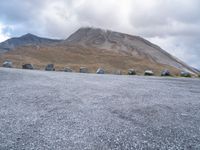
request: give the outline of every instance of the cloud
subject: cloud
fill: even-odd
[[[119,0],[101,0],[103,1],[95,0],[33,0],[35,1],[27,0],[1,0],[0,11],[0,24],[2,24],[0,28],[0,42],[9,36],[19,36],[28,32],[42,36],[57,38],[66,38],[81,26],[91,26],[114,30],[131,34],[139,35],[150,40],[151,41],[156,43],[169,52],[193,66],[200,68],[200,60],[197,59],[200,57],[200,46],[198,42],[200,39],[200,8],[199,10],[200,0]]]
[[[0,41],[4,41],[8,39],[9,37],[9,35],[6,31],[5,33],[5,29],[6,27],[2,24],[0,24]]]

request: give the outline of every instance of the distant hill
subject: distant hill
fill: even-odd
[[[33,45],[50,44],[60,42],[61,40],[50,39],[46,38],[39,37],[35,35],[29,33],[20,37],[14,38],[9,39],[1,43],[0,44],[0,51],[1,51],[5,52],[16,48],[22,46],[29,45]]]
[[[194,70],[198,73],[200,73],[200,70],[196,68],[193,68],[193,70]]]
[[[108,73],[112,73],[121,70],[126,75],[128,68],[135,68],[138,74],[143,74],[144,70],[149,69],[153,70],[158,76],[163,69],[169,69],[174,74],[178,74],[182,70],[188,71],[196,75],[197,71],[165,51],[158,46],[138,36],[134,36],[122,33],[96,28],[81,28],[75,32],[64,41],[44,39],[36,36],[30,36],[31,37],[38,37],[31,40],[33,38],[27,38],[28,40],[21,40],[24,41],[28,41],[20,45],[15,44],[15,50],[11,51],[5,53],[0,55],[0,62],[2,63],[4,59],[9,59],[13,61],[16,67],[21,67],[21,64],[26,63],[31,63],[41,70],[48,63],[54,63],[58,69],[68,66],[77,71],[82,66],[88,67],[91,72],[95,72],[98,67],[104,68]],[[26,37],[29,37],[29,34],[16,39],[17,40],[26,39]],[[36,46],[35,42],[40,44],[40,46]],[[36,39],[40,39],[39,41]]]

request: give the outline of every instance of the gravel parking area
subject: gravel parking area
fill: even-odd
[[[42,150],[46,149],[51,150],[82,149],[93,150],[124,149],[163,150],[183,150],[200,150],[200,79],[175,78],[155,77],[127,76],[86,74],[57,72],[33,71],[25,70],[0,68],[0,150]]]

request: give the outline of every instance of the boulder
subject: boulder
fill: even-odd
[[[102,68],[98,68],[96,72],[98,74],[105,74],[105,70]]]
[[[54,64],[48,64],[45,68],[46,71],[55,71]]]
[[[28,69],[33,70],[34,68],[32,64],[26,64],[22,65],[23,70],[24,69]]]
[[[85,67],[81,67],[80,69],[80,73],[88,73],[88,69]]]
[[[12,67],[12,62],[13,61],[7,60],[3,62],[3,67],[8,68],[12,68],[13,66]]]
[[[161,76],[171,76],[171,74],[169,70],[166,69],[161,72]]]
[[[136,75],[136,71],[133,69],[129,69],[128,71],[128,75]]]
[[[191,74],[189,72],[185,71],[181,71],[180,76],[183,77],[191,77]]]
[[[71,68],[67,67],[65,67],[63,71],[66,72],[73,72],[73,70]]]
[[[153,76],[154,74],[152,70],[146,70],[144,73],[145,76]]]
[[[118,75],[122,75],[122,74],[121,70],[117,70],[112,74]]]

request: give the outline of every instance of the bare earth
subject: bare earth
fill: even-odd
[[[33,71],[0,68],[0,150],[21,149],[31,150],[56,149],[62,150],[71,149],[106,149],[142,149],[146,150],[187,149],[196,150],[200,149],[200,79],[172,78],[150,77],[127,76],[107,75],[86,74],[55,72]]]

